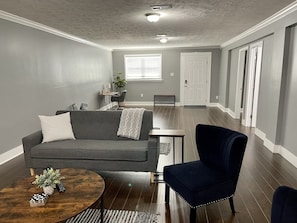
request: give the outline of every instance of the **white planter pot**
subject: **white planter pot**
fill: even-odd
[[[48,195],[52,195],[54,191],[54,188],[51,186],[46,186],[48,187],[43,187],[43,189],[44,193]]]

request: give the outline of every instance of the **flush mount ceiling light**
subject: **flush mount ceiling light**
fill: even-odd
[[[145,14],[146,17],[149,22],[158,22],[160,17],[160,14],[158,13],[149,13]]]
[[[163,37],[161,39],[160,37],[160,42],[163,43],[167,43],[168,39],[169,38]]]
[[[158,36],[156,37],[160,39],[158,40],[162,43],[167,43],[168,39],[166,34],[159,34],[155,36]]]

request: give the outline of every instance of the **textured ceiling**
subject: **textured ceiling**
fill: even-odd
[[[277,12],[294,1],[292,0],[166,0],[163,1],[153,0],[47,0],[0,0],[0,10],[8,12],[51,27],[73,35],[96,43],[111,49],[140,48],[179,47],[195,47],[218,46],[236,36]],[[151,23],[147,22],[144,14],[152,11],[150,6],[157,4],[172,4],[172,8],[160,11],[161,17],[159,23]],[[161,44],[156,37],[157,34],[167,34],[169,40],[167,44]]]

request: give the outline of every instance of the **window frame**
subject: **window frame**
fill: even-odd
[[[156,82],[163,81],[162,74],[162,54],[160,53],[155,53],[151,54],[128,54],[124,55],[124,59],[125,75],[126,80],[130,82]],[[160,57],[160,69],[159,67],[160,72],[160,76],[157,78],[145,78],[145,77],[142,73],[142,77],[140,78],[129,78],[127,74],[129,73],[127,71],[126,58],[130,58],[134,57],[138,58],[153,57],[153,56]],[[145,67],[141,67],[142,71],[144,69],[145,71]]]

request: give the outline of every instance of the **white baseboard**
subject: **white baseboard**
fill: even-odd
[[[0,165],[1,165],[18,156],[22,154],[23,152],[23,146],[21,145],[19,146],[18,146],[4,153],[0,154]]]
[[[154,102],[150,101],[125,101],[125,105],[130,106],[154,106]],[[159,107],[159,105],[164,106],[170,106],[170,107],[174,105],[172,104],[158,104]],[[175,106],[181,106],[180,103],[181,102],[177,102],[176,101]]]
[[[280,154],[280,155],[294,166],[297,168],[297,156],[292,153],[287,149],[280,145],[276,145],[273,143],[267,138],[266,139],[266,134],[257,128],[255,130],[255,135],[256,135],[263,140],[263,144],[267,149],[273,153]]]
[[[218,104],[218,107],[221,111],[226,112],[226,108],[220,104]]]
[[[206,105],[208,106],[206,107],[219,107],[219,103],[210,103]]]
[[[287,160],[294,166],[297,168],[297,156],[292,153],[288,150],[281,146],[279,146],[279,150],[278,153]]]
[[[233,119],[236,119],[236,116],[234,112],[229,108],[228,107],[227,112]]]
[[[256,135],[261,139],[264,141],[266,137],[266,134],[259,129],[257,128],[255,128],[255,135]]]

